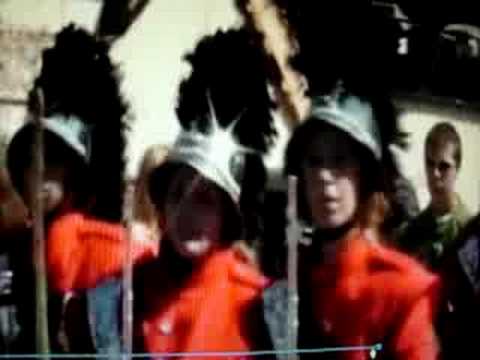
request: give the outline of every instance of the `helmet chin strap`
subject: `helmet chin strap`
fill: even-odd
[[[329,243],[336,242],[346,236],[350,230],[351,230],[355,227],[355,223],[353,219],[351,219],[344,224],[340,226],[333,228],[329,228],[323,229],[316,227],[313,234],[313,238],[312,245],[314,246],[316,245],[321,246],[325,244],[325,243]]]

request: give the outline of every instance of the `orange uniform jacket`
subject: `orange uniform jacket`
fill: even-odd
[[[50,225],[47,241],[47,264],[49,284],[54,290],[63,293],[75,290],[83,290],[94,287],[104,280],[121,274],[127,252],[127,231],[122,225],[96,220],[79,213],[69,213],[58,218]],[[135,263],[154,256],[156,252],[155,245],[132,241],[132,258]]]
[[[428,360],[437,359],[439,351],[433,325],[436,305],[439,293],[439,279],[407,256],[376,243],[369,242],[360,232],[354,232],[337,254],[335,259],[327,264],[318,265],[314,268],[311,279],[315,322],[318,329],[336,345],[345,346],[369,345],[382,343],[388,358],[399,360]],[[353,360],[369,359],[367,351],[343,352],[339,358]]]
[[[252,266],[239,259],[233,250],[222,250],[210,256],[191,277],[184,286],[171,290],[163,288],[156,277],[152,276],[146,298],[146,307],[139,327],[146,351],[150,353],[173,352],[226,351],[248,351],[254,348],[253,341],[255,337],[255,317],[250,317],[255,306],[260,304],[262,291],[267,284],[267,280]],[[245,357],[222,357],[221,359],[237,359]],[[162,358],[153,356],[153,359]]]

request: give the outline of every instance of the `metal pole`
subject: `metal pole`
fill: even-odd
[[[298,312],[299,299],[298,292],[298,244],[301,234],[301,227],[298,220],[297,207],[297,188],[298,180],[296,176],[288,176],[288,193],[287,216],[288,223],[287,228],[287,245],[288,249],[287,270],[288,304],[288,315],[287,313],[288,323],[287,333],[288,339],[288,350],[297,349],[298,343],[298,329],[299,325]],[[297,353],[291,353],[287,356],[289,360],[294,360],[298,358]]]
[[[133,349],[133,286],[133,269],[132,246],[132,235],[133,213],[134,190],[133,186],[127,184],[124,208],[124,217],[127,229],[127,248],[125,258],[123,276],[123,294],[122,301],[123,323],[123,353],[122,360],[130,360]]]

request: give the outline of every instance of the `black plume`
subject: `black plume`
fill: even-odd
[[[220,124],[225,127],[240,116],[240,119],[235,127],[235,133],[240,143],[264,152],[272,145],[276,132],[273,126],[273,120],[270,111],[273,107],[267,88],[267,77],[264,57],[261,51],[256,47],[251,35],[245,29],[223,31],[219,30],[216,34],[202,38],[193,52],[185,56],[185,60],[189,62],[192,68],[192,73],[180,85],[176,112],[183,128],[189,129],[196,125],[201,131],[208,131],[208,117],[210,113],[208,102],[208,93]]]
[[[300,53],[293,61],[293,65],[308,77],[311,93],[318,94],[330,90],[339,78],[343,79],[346,87],[355,92],[358,86],[363,87],[367,84],[374,87],[381,87],[390,90],[398,59],[397,52],[402,31],[399,25],[391,18],[373,6],[371,1],[367,0],[350,1],[346,0],[329,1],[305,0],[275,0],[292,28],[300,46]]]
[[[57,34],[54,46],[44,51],[41,71],[35,82],[33,92],[37,87],[43,90],[45,102],[45,115],[60,114],[75,115],[91,126],[92,134],[91,162],[87,174],[95,204],[91,210],[93,214],[107,220],[118,221],[121,217],[124,184],[123,179],[125,163],[124,159],[125,141],[125,132],[127,128],[127,106],[120,93],[118,71],[109,56],[107,46],[82,29],[69,25]]]

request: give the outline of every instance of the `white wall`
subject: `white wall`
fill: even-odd
[[[113,49],[113,57],[120,63],[124,78],[124,91],[131,104],[135,120],[130,138],[129,155],[130,159],[128,173],[134,174],[143,153],[148,146],[156,143],[171,144],[178,130],[178,126],[174,112],[177,86],[189,68],[182,60],[182,56],[194,47],[197,41],[204,35],[213,31],[218,27],[227,27],[239,22],[238,14],[233,6],[233,1],[217,0],[187,0],[165,1],[153,0],[141,17],[125,37]]]

